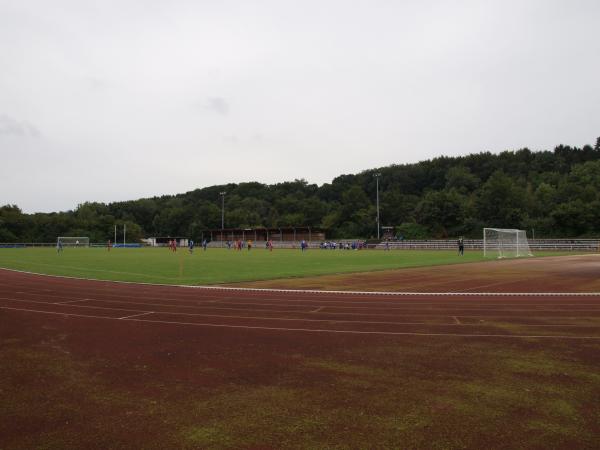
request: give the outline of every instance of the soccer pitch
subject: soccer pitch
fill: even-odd
[[[467,252],[461,257],[454,251],[397,251],[365,250],[356,251],[311,249],[305,252],[289,249],[277,249],[271,252],[258,248],[240,251],[221,249],[195,250],[193,254],[182,248],[174,253],[165,248],[113,249],[109,252],[106,248],[67,248],[60,254],[53,248],[27,248],[23,249],[0,249],[0,267],[46,274],[96,279],[153,283],[196,285],[213,284],[282,278],[358,272],[483,261],[482,252]]]

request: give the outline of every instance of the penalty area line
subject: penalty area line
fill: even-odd
[[[402,336],[433,337],[489,338],[528,339],[553,339],[576,340],[600,340],[600,336],[581,336],[559,335],[529,335],[483,334],[441,333],[403,332],[369,331],[347,330],[317,329],[273,327],[256,326],[184,322],[121,317],[110,317],[57,312],[8,307],[0,306],[0,309],[51,315],[56,315],[66,317],[74,317],[139,322],[161,324],[217,328],[292,332],[323,333],[358,335]]]

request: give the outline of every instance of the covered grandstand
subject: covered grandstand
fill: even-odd
[[[309,242],[314,241],[321,241],[325,240],[325,231],[323,228],[303,226],[301,227],[278,227],[268,228],[264,227],[248,228],[237,228],[211,229],[203,231],[203,237],[212,241],[220,241],[218,242],[241,240],[266,241],[270,240],[284,242],[292,242],[304,240]]]

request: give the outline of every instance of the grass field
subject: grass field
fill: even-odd
[[[402,268],[454,264],[480,261],[484,260],[481,252],[467,252],[460,258],[455,251],[394,251],[386,252],[377,250],[345,251],[311,250],[303,253],[298,250],[276,250],[271,252],[261,249],[240,252],[222,249],[196,250],[192,256],[183,248],[175,254],[163,248],[113,249],[109,252],[103,248],[66,248],[60,256],[54,248],[29,248],[25,249],[0,249],[0,267],[54,275],[60,275],[107,280],[130,281],[151,283],[196,285],[226,283],[293,277],[301,277],[341,273],[363,272]],[[553,256],[558,253],[546,253]]]

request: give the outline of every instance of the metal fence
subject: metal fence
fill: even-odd
[[[532,251],[575,251],[600,252],[600,239],[528,239],[529,246]],[[431,240],[412,240],[392,241],[388,243],[390,250],[457,250],[457,239]],[[0,248],[56,247],[56,242],[44,243],[21,242],[6,243],[0,243]],[[483,250],[483,239],[464,239],[465,250]],[[300,249],[300,241],[272,241],[274,248]],[[226,248],[226,243],[221,241],[212,241],[207,246],[213,248]],[[368,248],[381,250],[387,248],[384,242],[376,244],[368,244]],[[307,243],[309,248],[319,249],[324,241],[312,241]],[[257,249],[266,248],[266,241],[255,241],[252,246]],[[90,247],[106,247],[106,243],[90,243]],[[344,239],[334,241],[338,243],[352,243],[353,240]],[[356,242],[365,242],[361,240],[354,240]],[[200,242],[195,244],[199,246]]]
[[[552,251],[588,251],[593,252],[600,251],[600,239],[528,239],[529,248],[533,251]],[[454,250],[458,248],[457,240],[414,240],[390,241],[388,245],[390,249],[405,250],[417,249],[422,250]],[[483,239],[464,239],[465,250],[483,250]],[[380,243],[373,246],[373,248],[382,249],[386,247],[386,243]]]

